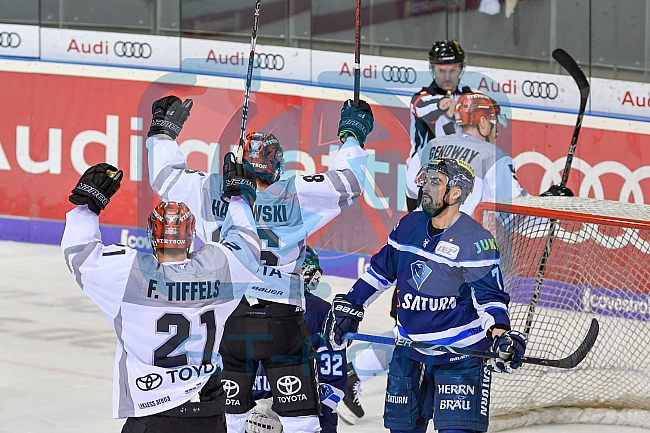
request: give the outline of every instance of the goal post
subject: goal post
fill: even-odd
[[[509,293],[512,329],[523,330],[527,322],[531,323],[526,354],[534,357],[561,358],[572,352],[587,332],[592,318],[597,318],[600,324],[600,334],[593,348],[579,366],[571,370],[526,365],[513,375],[493,374],[490,431],[538,423],[593,423],[650,426],[650,206],[577,197],[523,197],[510,200],[481,203],[473,216],[495,236],[500,251],[505,290]],[[532,295],[537,291],[540,296],[535,303]],[[540,266],[546,248],[545,266]]]

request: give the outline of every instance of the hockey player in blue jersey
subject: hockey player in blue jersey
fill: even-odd
[[[321,413],[319,417],[321,433],[336,433],[338,424],[337,407],[343,397],[347,382],[346,365],[346,350],[329,350],[321,332],[325,320],[331,308],[331,304],[327,301],[314,294],[318,286],[322,273],[318,256],[313,248],[307,245],[302,270],[304,284],[306,307],[304,315],[311,331],[311,342],[314,349],[318,365],[319,392],[321,401]],[[247,423],[247,433],[268,432],[279,430],[279,420],[274,421],[269,419],[269,415],[278,417],[265,408],[260,411],[254,410],[249,416]],[[259,400],[273,397],[264,368],[259,365],[253,389],[255,399]]]
[[[472,191],[475,173],[468,164],[460,160],[442,158],[433,160],[423,168],[417,179],[418,186],[422,189],[422,211],[413,212],[402,218],[389,236],[387,244],[372,257],[370,268],[353,286],[347,294],[336,296],[324,327],[324,333],[332,349],[343,349],[348,343],[342,336],[347,332],[355,332],[364,314],[364,307],[392,285],[396,285],[398,293],[396,338],[482,350],[493,349],[500,357],[485,364],[478,358],[440,352],[399,347],[395,349],[389,368],[383,424],[393,432],[425,432],[430,418],[434,417],[434,428],[441,433],[465,433],[488,431],[489,391],[492,371],[511,373],[521,366],[520,359],[526,349],[526,337],[521,333],[511,329],[508,310],[509,296],[504,292],[499,266],[499,249],[490,233],[468,215],[460,212],[459,207]]]
[[[244,147],[244,158],[252,164],[257,178],[257,197],[254,211],[257,231],[262,240],[261,265],[256,277],[262,282],[252,280],[240,304],[227,321],[220,350],[224,360],[223,385],[231,391],[226,402],[226,415],[229,433],[243,433],[249,412],[254,406],[252,388],[258,361],[262,361],[269,377],[274,397],[273,410],[279,414],[285,433],[314,433],[319,431],[320,399],[311,344],[305,344],[312,334],[304,318],[305,300],[301,270],[307,237],[334,219],[363,193],[368,152],[364,150],[364,143],[374,124],[371,107],[363,100],[356,107],[351,100],[342,106],[338,132],[342,145],[327,172],[279,179],[284,169],[283,150],[276,136],[270,133],[249,133]],[[151,186],[161,199],[185,202],[196,217],[197,236],[205,243],[218,241],[228,205],[222,201],[223,177],[217,173],[208,174],[186,169],[185,158],[175,140],[177,134],[166,134],[151,134],[147,142]],[[152,111],[154,121],[169,125],[181,110],[189,114],[191,100],[182,103],[176,96],[168,96],[155,102]]]

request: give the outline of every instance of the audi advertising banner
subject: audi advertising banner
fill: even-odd
[[[91,64],[109,64],[135,67],[158,68],[212,75],[244,77],[247,73],[249,44],[199,39],[48,28],[39,27],[0,24],[0,56],[31,57],[49,60]],[[577,112],[579,98],[576,84],[569,76],[500,69],[472,67],[470,55],[467,69],[461,80],[463,84],[487,93],[515,108],[526,108],[564,112]],[[258,87],[260,79],[312,84],[330,88],[352,89],[354,69],[353,53],[328,52],[298,48],[258,45],[255,56],[253,91]],[[361,69],[361,85],[363,90],[406,97],[432,81],[424,50],[420,60],[363,55]],[[587,108],[588,114],[637,120],[650,118],[650,84],[591,78],[591,94]]]
[[[181,69],[185,71],[240,76],[245,76],[248,68],[250,46],[245,44],[230,42],[182,38],[182,50]],[[254,77],[271,78],[305,82],[310,82],[311,50],[273,46],[256,45],[254,64]]]
[[[153,68],[179,69],[180,47],[180,38],[174,37],[119,33],[101,32],[61,29],[41,28],[41,59],[74,62],[122,65]]]
[[[39,26],[17,25],[0,23],[0,56],[18,57],[39,58]]]
[[[234,80],[208,76],[45,63],[9,60],[0,63],[0,75],[7,100],[19,100],[25,103],[0,107],[3,125],[0,129],[0,239],[59,243],[65,214],[72,207],[66,198],[79,176],[89,165],[104,161],[120,166],[125,175],[121,189],[101,217],[106,243],[120,242],[134,247],[147,248],[145,219],[157,201],[148,185],[145,142],[152,101],[168,93],[195,99],[192,114],[181,133],[179,145],[192,170],[218,171],[222,157],[238,139],[244,91],[235,89]],[[362,96],[372,104],[376,124],[365,145],[370,153],[364,196],[341,216],[309,239],[309,243],[322,252],[337,275],[354,276],[363,269],[364,257],[377,251],[385,242],[389,232],[405,211],[405,160],[410,147],[408,98],[386,98],[384,93],[366,93]],[[342,101],[350,96],[347,91],[304,85],[283,84],[281,95],[277,83],[262,80],[259,90],[251,95],[248,130],[273,131],[285,150],[287,175],[326,171],[339,148],[337,129]],[[645,203],[650,201],[650,129],[646,122],[620,120],[587,116],[581,133],[568,186],[581,196]],[[508,136],[519,182],[534,196],[560,180],[576,115],[548,111],[513,109],[508,129],[498,137]]]

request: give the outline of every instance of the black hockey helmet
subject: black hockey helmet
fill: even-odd
[[[304,290],[307,292],[311,292],[316,289],[320,281],[323,272],[319,264],[319,259],[317,254],[313,248],[307,245],[304,260],[302,266],[302,274],[304,278]]]
[[[421,188],[424,187],[428,179],[427,175],[429,171],[434,171],[442,173],[448,177],[448,181],[446,187],[448,191],[453,187],[459,187],[461,190],[461,195],[458,202],[462,204],[472,192],[474,185],[475,177],[475,173],[471,166],[463,160],[450,158],[434,158],[426,165],[421,168],[415,180],[416,184]]]
[[[252,132],[247,134],[244,149],[244,156],[253,167],[256,175],[262,179],[272,184],[277,181],[284,172],[285,162],[283,156],[283,150],[278,140],[272,133]]]
[[[465,55],[461,46],[457,40],[443,40],[434,42],[434,43],[428,54],[430,66],[432,69],[434,64],[452,64],[461,63],[464,69],[465,63]]]

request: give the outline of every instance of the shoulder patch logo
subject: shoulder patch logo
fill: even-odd
[[[435,249],[435,253],[444,257],[451,259],[456,259],[458,255],[460,250],[459,246],[446,241],[439,241]]]
[[[428,276],[431,274],[432,270],[427,266],[426,262],[422,261],[423,260],[419,260],[411,264],[412,275],[418,289],[419,291],[421,286]]]

